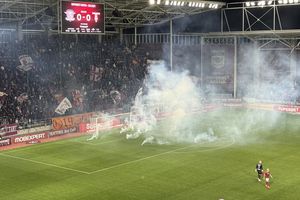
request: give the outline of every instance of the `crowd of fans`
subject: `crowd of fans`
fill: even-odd
[[[97,37],[87,37],[77,39],[72,36],[53,36],[49,38],[37,37],[19,42],[15,42],[4,44],[1,49],[0,56],[0,72],[1,76],[0,83],[0,123],[31,122],[42,119],[47,119],[52,117],[58,115],[55,110],[61,101],[66,97],[72,104],[72,108],[67,110],[65,114],[71,114],[124,107],[130,103],[141,86],[144,78],[147,72],[147,61],[149,54],[146,50],[132,46],[126,46],[117,41],[99,42]],[[27,55],[31,57],[33,61],[32,69],[25,71],[19,69],[20,62],[19,55]]]
[[[128,111],[138,90],[142,85],[148,70],[147,59],[169,59],[162,56],[163,49],[161,45],[157,46],[146,44],[146,46],[128,46],[121,44],[119,40],[99,41],[97,36],[86,36],[56,35],[51,37],[37,36],[26,38],[22,41],[7,42],[0,45],[0,124],[17,123],[29,123],[61,115],[56,110],[59,105],[66,97],[73,106],[62,114],[72,114],[121,108]],[[238,88],[239,98],[248,96],[240,93],[241,90],[254,98],[286,101],[291,102],[299,99],[299,86],[300,81],[296,80],[294,85],[285,83],[265,85],[269,88],[260,87],[256,89]],[[201,50],[199,46],[185,48],[180,46],[180,48],[174,48],[174,69],[190,66],[189,71],[193,74],[200,74],[200,69],[198,55]],[[25,63],[20,59],[25,56],[32,58],[33,64],[25,70],[19,67]],[[239,75],[248,88],[248,84],[243,73]],[[244,85],[239,83],[240,87]],[[205,84],[201,87],[205,88]]]

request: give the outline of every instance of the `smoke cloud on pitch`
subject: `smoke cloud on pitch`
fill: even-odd
[[[238,96],[243,102],[253,105],[244,109],[235,109],[235,112],[228,112],[230,109],[218,109],[209,113],[201,113],[200,118],[196,115],[190,114],[194,109],[203,108],[205,104],[213,102],[214,97],[208,96],[203,91],[203,87],[197,84],[193,77],[202,76],[194,73],[202,70],[195,70],[192,77],[190,71],[183,69],[199,68],[199,65],[191,66],[191,63],[199,63],[199,58],[194,57],[195,60],[182,61],[180,70],[176,70],[172,72],[167,68],[165,63],[158,63],[150,65],[149,70],[149,74],[144,81],[144,86],[138,93],[134,103],[131,121],[133,126],[137,131],[133,138],[141,137],[149,139],[150,143],[188,142],[192,143],[199,142],[209,142],[233,137],[235,141],[241,144],[252,142],[260,142],[262,138],[261,132],[270,132],[275,128],[282,123],[282,114],[273,110],[273,107],[263,106],[267,103],[272,103],[276,102],[285,103],[294,103],[298,95],[294,84],[293,67],[291,63],[297,63],[290,56],[289,52],[283,52],[259,51],[257,46],[248,44],[238,47]],[[173,114],[167,118],[164,123],[158,123],[157,112],[164,112]],[[193,53],[193,47],[187,52],[185,47],[185,52],[178,53],[178,55],[188,55]],[[263,111],[256,108],[260,106],[267,110]],[[214,87],[210,85],[209,90],[216,91]],[[138,120],[133,119],[138,116],[142,118]]]

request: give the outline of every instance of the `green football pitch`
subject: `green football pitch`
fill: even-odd
[[[180,143],[164,145],[152,144],[141,146],[142,139],[132,140],[126,140],[124,135],[120,135],[118,130],[102,133],[103,137],[97,140],[87,141],[87,136],[31,146],[23,148],[0,152],[0,176],[1,190],[0,199],[7,200],[17,200],[21,199],[32,200],[54,199],[58,200],[95,199],[131,200],[138,199],[167,199],[174,200],[178,199],[229,200],[253,200],[257,199],[266,200],[287,200],[300,199],[300,116],[296,116],[284,114],[276,114],[276,120],[272,120],[274,113],[270,112],[237,110],[226,109],[215,112],[193,116],[193,130],[205,130],[211,126],[220,139],[213,142],[196,144],[190,143]],[[254,169],[258,160],[263,160],[264,168],[270,168],[273,177],[270,191],[265,188],[263,182],[258,182]],[[159,126],[154,131],[158,134],[167,128],[168,120],[160,122]],[[242,131],[246,127],[247,133],[229,135],[235,125]],[[252,127],[246,126],[256,120]],[[227,132],[226,136],[222,132]]]

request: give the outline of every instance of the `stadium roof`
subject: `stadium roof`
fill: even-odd
[[[221,1],[193,0],[177,0],[175,1],[163,0],[89,0],[95,2],[105,3],[106,27],[120,27],[127,28],[136,26],[140,26],[158,23],[183,16],[196,14],[219,8],[225,5],[225,3]],[[28,25],[40,25],[41,28],[45,28],[49,27],[53,29],[57,28],[58,22],[58,16],[59,0],[0,0],[0,24],[19,21]],[[211,5],[218,5],[215,7]],[[85,1],[87,0],[80,0]]]

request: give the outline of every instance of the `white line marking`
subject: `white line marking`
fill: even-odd
[[[134,160],[119,164],[105,168],[104,168],[90,172],[83,171],[70,168],[64,167],[57,165],[29,159],[15,156],[6,154],[0,153],[1,156],[8,157],[21,160],[28,161],[34,163],[40,164],[53,167],[62,169],[75,172],[84,174],[88,175],[93,174],[99,172],[105,171],[122,166],[128,165],[134,163],[152,158],[167,154],[172,153],[189,153],[194,152],[196,151],[180,152],[176,152],[178,151],[193,147],[194,145],[184,147],[175,149],[161,153]],[[232,142],[230,144],[211,149],[206,149],[198,151],[197,152],[213,151],[225,148],[232,146],[235,142],[234,138],[232,138]],[[106,143],[115,141],[117,140],[110,140],[112,141],[107,141]],[[98,144],[102,144],[104,143],[100,143]]]
[[[150,156],[149,156],[142,158],[138,159],[123,163],[112,166],[105,168],[104,168],[90,172],[89,174],[93,174],[99,172],[105,171],[108,170],[122,166],[134,163],[145,160],[156,157],[167,154],[180,150],[186,149],[187,148],[191,148],[193,145],[185,147],[175,149],[161,153]]]
[[[99,172],[105,171],[108,170],[122,166],[134,163],[145,160],[155,157],[157,157],[165,154],[174,153],[188,153],[186,152],[176,152],[178,151],[193,147],[196,145],[191,145],[189,146],[180,148],[172,150],[158,154],[157,154],[150,156],[146,157],[131,161],[115,165],[110,167],[104,168],[90,172],[89,174],[93,174]],[[221,149],[230,147],[231,146],[235,143],[235,140],[232,136],[232,142],[230,144],[223,146],[211,149],[206,149],[198,151],[199,152],[212,151]],[[190,151],[189,153],[191,153]]]
[[[223,146],[218,146],[210,148],[206,147],[207,149],[199,150],[185,151],[180,151],[182,152],[178,151],[173,153],[193,153],[202,152],[213,151],[227,148],[235,144],[235,140],[232,136],[232,140],[231,143],[228,144]]]
[[[6,157],[22,160],[30,162],[44,165],[48,166],[62,169],[75,172],[83,174],[91,174],[88,172],[83,171],[70,168],[66,167],[60,166],[53,164],[43,162],[29,159],[15,156],[6,154],[0,153],[1,156]]]
[[[72,141],[74,142],[84,144],[97,146],[98,145],[110,143],[114,143],[113,142],[124,140],[122,139],[114,139],[116,140],[111,140],[103,142],[97,143],[82,142],[80,141]]]

